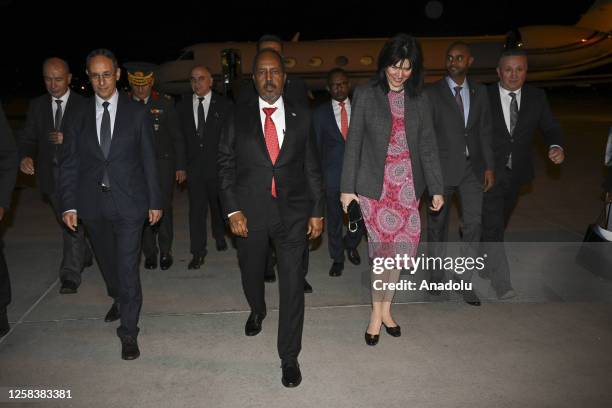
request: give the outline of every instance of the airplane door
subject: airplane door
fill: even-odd
[[[221,52],[221,60],[223,80],[223,94],[229,98],[235,99],[237,94],[242,72],[240,50],[236,49],[223,49]]]

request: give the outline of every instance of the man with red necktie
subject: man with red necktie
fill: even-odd
[[[287,388],[300,385],[301,375],[297,358],[300,351],[304,314],[303,270],[300,261],[309,240],[320,236],[323,224],[324,196],[319,161],[314,139],[311,135],[311,118],[307,108],[294,105],[282,98],[286,75],[282,57],[275,50],[265,49],[258,52],[254,60],[253,77],[259,97],[237,105],[229,116],[220,140],[218,158],[220,196],[224,212],[228,217],[231,230],[235,234],[243,287],[251,312],[245,326],[245,335],[255,336],[261,331],[266,312],[264,276],[268,248],[270,240],[276,249],[279,280],[279,313],[278,352],[282,362],[282,382]]]
[[[349,95],[351,87],[347,73],[342,68],[335,68],[328,73],[327,80],[327,88],[331,97],[331,102],[320,105],[313,113],[313,126],[320,157],[326,191],[326,215],[329,253],[333,262],[328,274],[333,277],[341,276],[344,266],[344,250],[346,250],[350,262],[356,265],[360,264],[360,257],[357,248],[364,234],[364,228],[359,229],[354,233],[348,233],[342,238],[343,211],[340,199],[340,180],[342,171],[345,143],[348,132],[351,106]]]

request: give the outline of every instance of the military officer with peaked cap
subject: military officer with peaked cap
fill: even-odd
[[[163,215],[159,223],[152,226],[148,224],[144,227],[142,248],[145,259],[145,269],[153,269],[157,268],[157,255],[159,251],[159,262],[162,270],[169,269],[173,262],[172,253],[173,227],[172,201],[174,186],[174,182],[182,183],[186,180],[185,161],[185,149],[178,119],[173,102],[169,97],[161,95],[154,89],[156,65],[142,62],[133,62],[124,64],[131,90],[130,95],[135,101],[142,103],[150,113],[153,120],[156,151],[162,196],[163,210]]]

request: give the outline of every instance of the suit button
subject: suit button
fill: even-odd
[[[464,137],[468,137],[468,133],[464,133]]]
[[[204,147],[203,144],[198,145],[202,148]]]

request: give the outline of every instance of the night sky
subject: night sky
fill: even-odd
[[[211,6],[211,1],[189,2],[161,1],[168,4],[161,7],[151,1],[123,2],[122,7],[112,7],[116,2],[94,1],[74,2],[50,1],[43,5],[33,0],[0,0],[0,30],[4,54],[1,66],[0,96],[44,92],[40,64],[48,56],[59,56],[69,60],[74,76],[83,75],[85,55],[94,48],[105,47],[115,52],[119,61],[142,60],[158,63],[176,58],[183,47],[199,42],[256,41],[262,33],[275,33],[287,41],[299,30],[302,40],[360,37],[387,37],[401,31],[421,36],[503,34],[511,29],[527,25],[548,24],[573,25],[592,4],[589,0],[546,1],[504,0],[493,1],[405,0],[359,2],[347,1],[354,6],[328,6],[337,3],[332,0],[326,2],[285,0],[244,3],[227,1],[218,1],[216,6]],[[430,14],[443,11],[438,18],[427,17],[427,9]],[[443,8],[436,10],[436,3]]]

